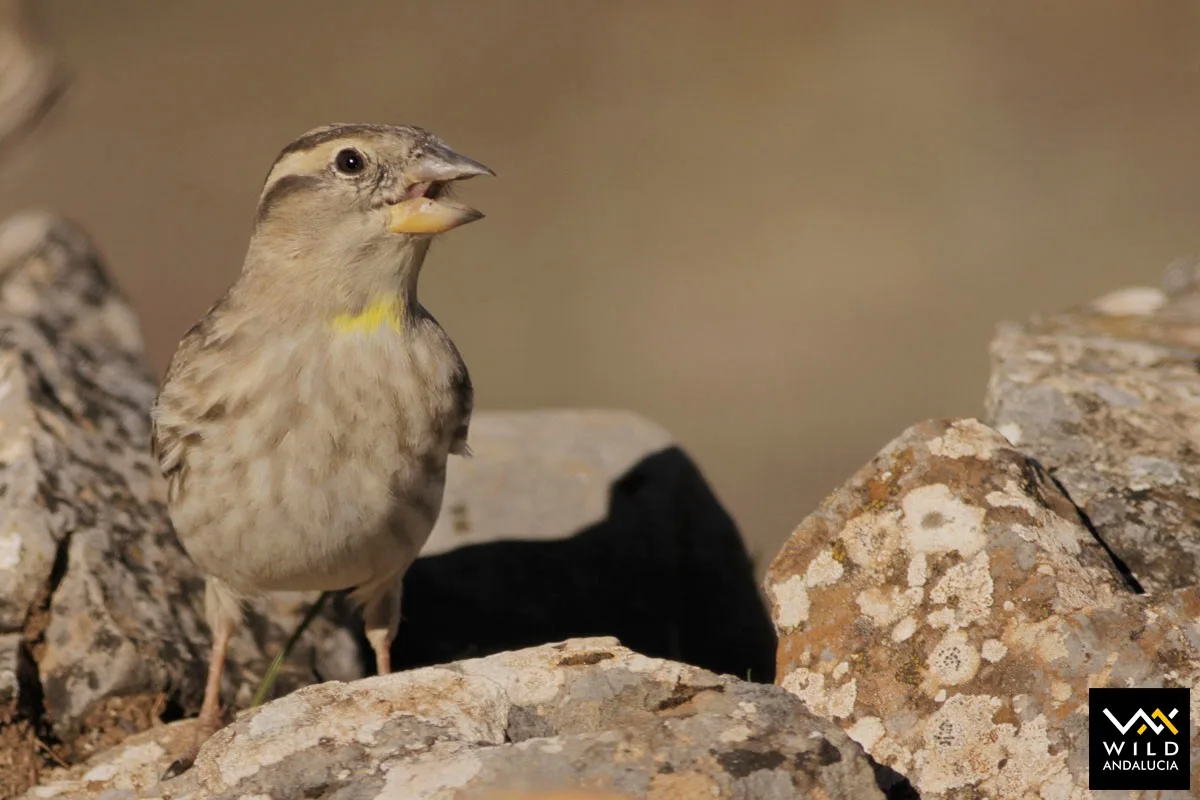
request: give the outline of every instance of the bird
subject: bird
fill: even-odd
[[[213,639],[194,746],[169,768],[167,777],[190,768],[202,743],[221,727],[220,687],[231,638],[241,621],[244,600],[272,591],[344,591],[359,610],[379,675],[391,672],[390,648],[399,625],[402,579],[430,534],[441,510],[448,455],[465,456],[475,394],[466,364],[451,338],[418,299],[418,281],[433,239],[484,214],[449,197],[450,184],[495,173],[418,126],[358,123],[324,125],[303,134],[280,151],[262,186],[241,272],[227,290],[183,337],[169,362],[151,410],[151,450],[166,481],[168,517],[183,548],[205,577],[204,608]]]

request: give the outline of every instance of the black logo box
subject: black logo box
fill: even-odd
[[[1187,790],[1191,789],[1190,762],[1190,688],[1094,688],[1089,690],[1089,790]]]

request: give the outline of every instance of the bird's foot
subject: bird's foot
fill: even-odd
[[[160,781],[166,781],[181,775],[190,769],[193,765],[203,744],[218,730],[222,727],[222,720],[219,710],[213,714],[202,713],[197,721],[196,728],[191,744],[185,752],[171,763],[160,777]]]
[[[168,781],[183,774],[192,767],[199,751],[199,746],[192,745],[186,753],[175,760],[169,765],[160,778],[160,781]]]

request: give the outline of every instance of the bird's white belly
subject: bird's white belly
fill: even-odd
[[[232,449],[224,458],[196,453],[190,466],[190,493],[210,510],[202,525],[176,525],[195,532],[180,537],[202,570],[225,581],[231,588],[248,594],[266,590],[337,590],[398,576],[410,565],[429,536],[440,509],[448,447],[436,409],[419,399],[424,384],[413,376],[406,355],[383,339],[330,347],[325,357],[293,370],[294,388],[285,402],[232,417],[220,436]]]

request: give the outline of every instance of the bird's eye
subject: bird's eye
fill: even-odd
[[[335,166],[341,172],[345,174],[351,175],[359,173],[364,169],[365,161],[361,153],[356,150],[351,148],[340,150],[335,159]]]

